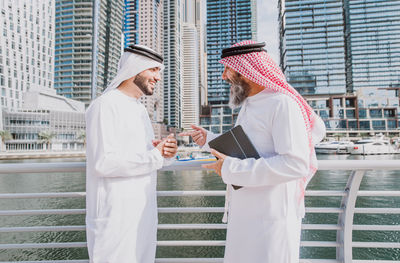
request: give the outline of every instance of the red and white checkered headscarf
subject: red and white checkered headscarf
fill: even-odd
[[[317,170],[317,161],[314,148],[315,144],[322,140],[325,135],[325,125],[319,116],[317,116],[313,110],[305,100],[287,81],[283,73],[266,52],[262,51],[260,52],[254,52],[226,57],[220,60],[220,63],[231,68],[253,82],[264,87],[269,90],[287,95],[296,101],[300,108],[304,119],[307,132],[310,150],[310,166],[309,173],[304,179],[300,187],[300,191],[299,201],[304,199],[305,187]],[[256,44],[256,42],[250,40],[246,40],[231,46],[234,47],[252,44]]]

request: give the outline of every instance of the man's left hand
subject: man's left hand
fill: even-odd
[[[223,163],[225,159],[227,156],[224,154],[217,151],[213,149],[211,149],[211,154],[213,154],[217,159],[217,161],[215,163],[207,164],[202,165],[203,168],[210,169],[214,169],[216,173],[220,176],[222,176],[221,172]]]

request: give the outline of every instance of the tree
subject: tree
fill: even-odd
[[[52,140],[55,136],[55,134],[48,131],[42,131],[38,133],[39,140],[41,140],[46,146],[45,150],[50,148],[50,143],[51,145]]]
[[[5,142],[12,139],[12,136],[10,132],[5,130],[1,130],[0,132],[1,142],[2,140],[1,147],[1,151],[4,151],[5,149]]]
[[[82,141],[84,146],[86,146],[86,134],[85,130],[81,130],[76,133],[76,137],[78,141]]]

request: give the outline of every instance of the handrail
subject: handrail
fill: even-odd
[[[62,163],[34,163],[0,164],[0,174],[27,173],[36,173],[67,172],[85,172],[86,162],[64,162]],[[318,163],[318,170],[400,170],[400,161],[396,160],[341,160],[337,161],[329,160],[320,160]],[[186,170],[197,170],[202,169],[201,164],[211,163],[214,161],[198,161],[186,162],[176,161],[169,166],[166,166],[159,170],[163,171]]]
[[[307,259],[303,262],[361,262],[372,262],[371,260],[352,260],[352,248],[400,248],[400,243],[388,242],[352,242],[352,231],[400,231],[400,225],[353,225],[354,214],[400,214],[400,208],[391,208],[375,207],[369,208],[355,207],[355,203],[358,196],[367,197],[383,196],[396,197],[400,196],[400,191],[358,191],[359,186],[364,175],[369,170],[400,170],[400,162],[396,160],[351,160],[329,161],[319,161],[319,170],[347,170],[354,171],[350,174],[345,190],[306,190],[306,196],[338,197],[342,198],[340,207],[306,207],[306,213],[330,213],[337,214],[339,219],[337,224],[302,224],[302,230],[320,230],[337,231],[337,241],[301,241],[301,247],[332,247],[337,249],[337,259],[333,260],[313,259]],[[0,164],[0,174],[34,173],[36,174],[66,172],[85,172],[85,162],[71,162],[69,163],[46,163]],[[85,209],[72,208],[74,209],[52,209],[0,210],[0,216],[11,216],[60,215],[85,215]],[[0,200],[11,199],[57,198],[82,198],[86,197],[86,192],[59,192],[55,193],[0,193]],[[0,233],[72,231],[85,231],[85,225],[68,226],[63,226],[0,227]],[[34,243],[12,244],[0,244],[0,249],[51,248],[59,248],[86,247],[86,242],[67,242],[65,243]],[[225,240],[162,240],[157,242],[157,246],[224,246]],[[158,207],[158,213],[223,213],[223,207]],[[175,197],[224,196],[226,191],[158,191],[157,196],[162,197]],[[159,224],[157,228],[163,230],[206,229],[226,229],[226,224]],[[208,162],[198,162],[194,161],[184,162],[177,161],[170,166],[162,168],[166,171],[177,170],[195,170],[202,169],[200,165]],[[222,259],[214,258],[197,258],[179,259],[173,258],[169,259],[157,258],[156,262],[161,263],[176,262],[222,262]],[[87,262],[87,260],[66,261],[50,261],[54,262]],[[382,260],[373,262],[394,262]]]

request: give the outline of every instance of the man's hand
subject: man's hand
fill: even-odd
[[[152,145],[155,147],[157,147],[158,144],[162,142],[162,140],[152,140]]]
[[[180,136],[191,136],[195,143],[200,146],[202,147],[206,142],[207,132],[204,128],[193,125],[191,125],[193,131],[185,132],[178,134]]]
[[[213,149],[211,149],[211,154],[213,154],[217,159],[217,161],[215,163],[207,164],[202,165],[203,168],[210,169],[214,169],[216,173],[220,176],[222,176],[221,172],[223,163],[226,157],[227,157],[226,155],[219,152]]]
[[[165,158],[170,158],[174,157],[177,152],[178,148],[177,145],[177,141],[174,137],[174,134],[170,134],[168,137],[162,140],[154,140],[152,141],[153,145],[154,146],[160,151],[161,155]]]

